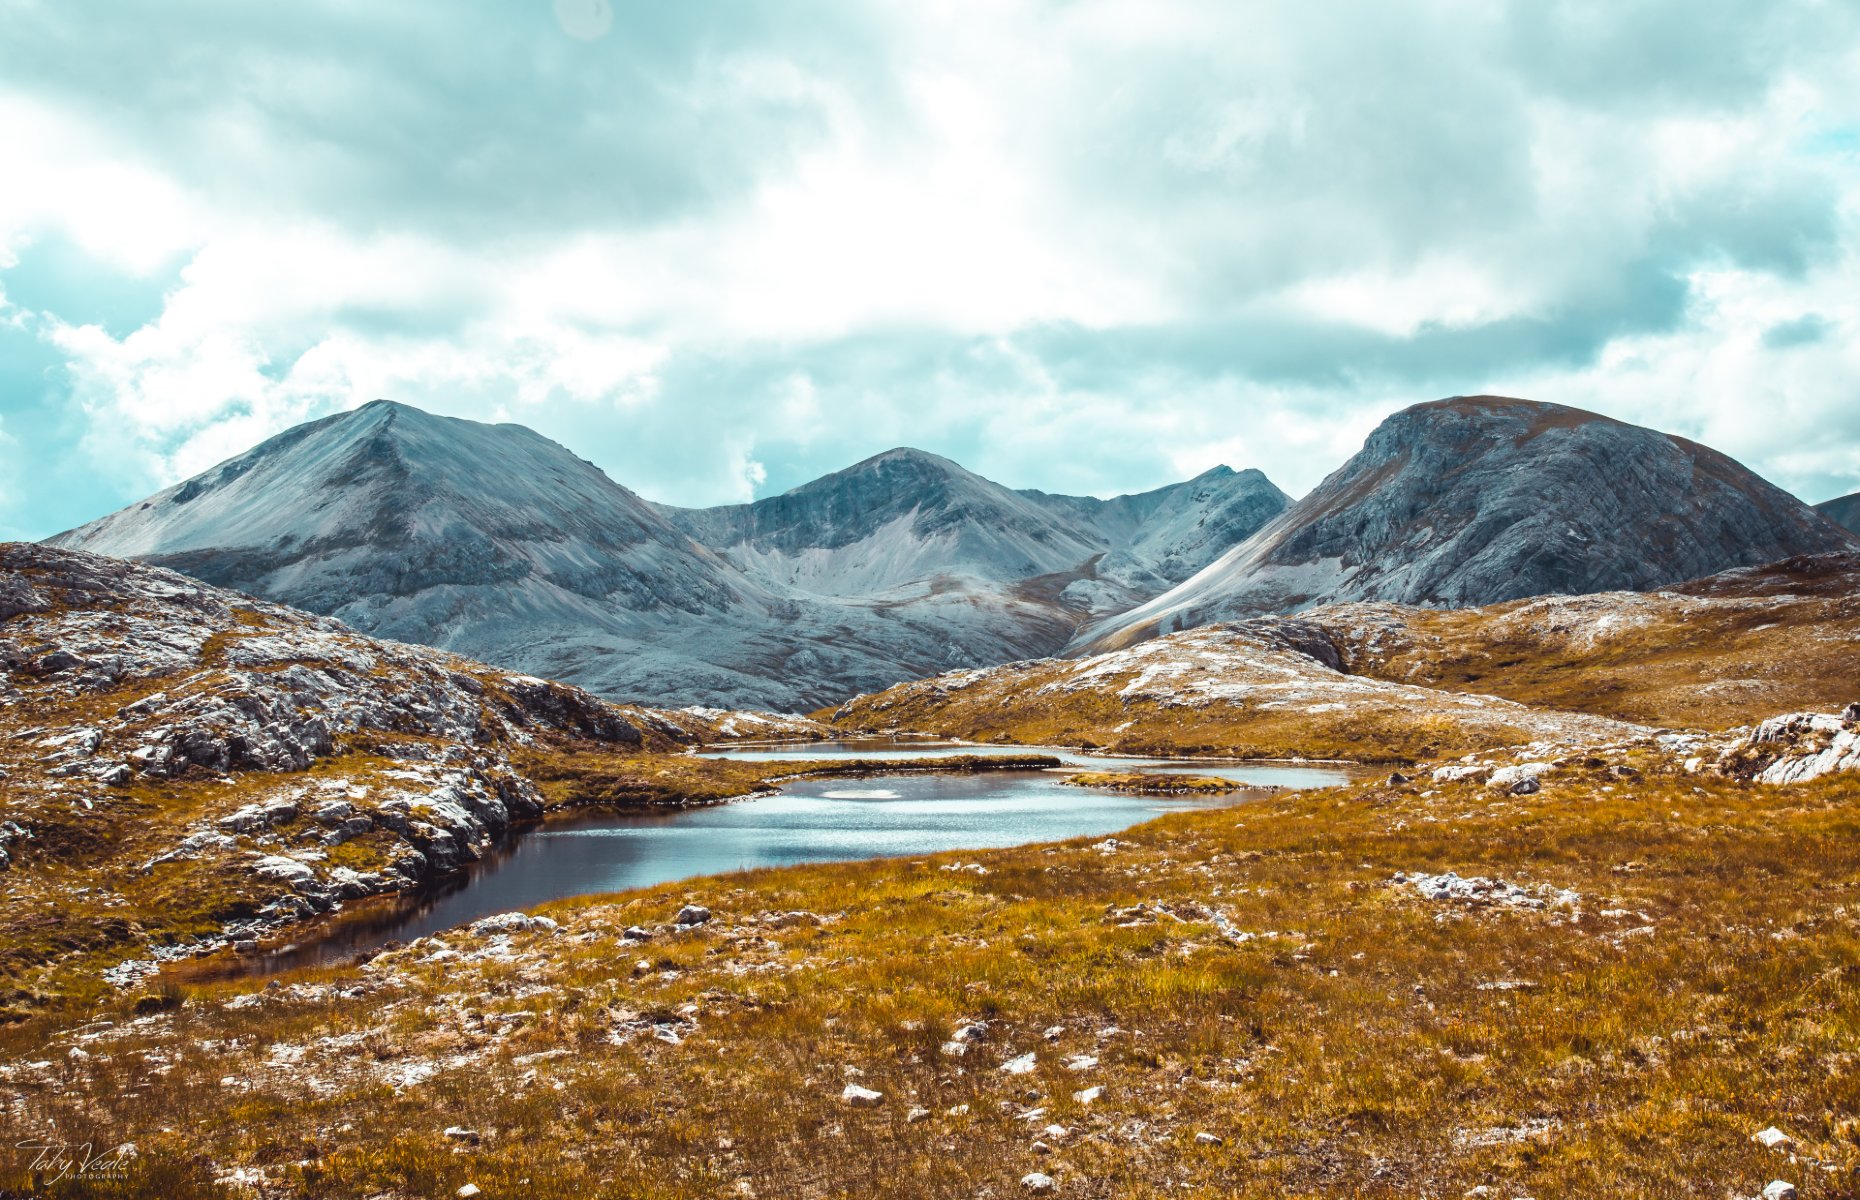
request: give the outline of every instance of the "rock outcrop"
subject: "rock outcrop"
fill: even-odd
[[[1801,783],[1839,772],[1860,771],[1860,702],[1838,714],[1805,712],[1783,714],[1764,721],[1721,751],[1715,766],[1720,773],[1770,784]]]
[[[29,886],[43,856],[102,854],[95,878],[107,890],[110,870],[132,868],[164,878],[185,863],[205,871],[244,914],[207,945],[251,940],[272,925],[327,911],[348,899],[412,888],[479,858],[515,824],[541,816],[546,802],[523,756],[589,750],[631,756],[729,737],[729,730],[812,732],[809,723],[766,714],[666,712],[613,704],[575,687],[498,670],[435,649],[369,638],[334,620],[223,590],[159,567],[45,546],[10,544],[0,549],[0,780],[0,865],[15,890]]]

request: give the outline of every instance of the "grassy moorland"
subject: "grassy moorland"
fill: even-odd
[[[1860,555],[1834,553],[1730,572],[1660,592],[1541,598],[1464,610],[1416,609],[1390,605],[1341,605],[1308,615],[1332,634],[1351,673],[1461,692],[1484,692],[1534,705],[1662,726],[1723,729],[1788,710],[1834,710],[1855,698],[1854,647],[1860,640]]]
[[[1553,770],[1537,795],[1507,796],[1473,785],[1373,785],[1275,796],[1232,809],[1171,815],[1106,841],[738,875],[550,906],[557,931],[452,933],[380,955],[363,966],[133,995],[0,1029],[0,1077],[15,1138],[136,1146],[116,1177],[40,1184],[44,1195],[229,1195],[430,1197],[473,1185],[484,1197],[1016,1196],[1036,1171],[1067,1196],[1458,1196],[1482,1184],[1505,1196],[1749,1196],[1779,1177],[1811,1199],[1852,1194],[1860,1129],[1860,796],[1850,778],[1783,789],[1682,775],[1647,751]],[[1413,875],[1451,871],[1516,885],[1463,899],[1424,895]],[[708,905],[714,919],[684,930],[669,924],[683,903]],[[1794,1139],[1794,1157],[1750,1140],[1772,1124]],[[0,1173],[0,1188],[32,1185],[18,1157]]]
[[[845,730],[907,729],[1002,742],[1090,744],[1127,752],[1327,757],[1400,762],[1450,757],[1500,744],[1561,736],[1588,720],[1717,731],[1795,709],[1835,710],[1855,698],[1854,647],[1860,640],[1860,555],[1833,554],[1730,572],[1661,592],[1542,598],[1463,610],[1418,609],[1388,604],[1341,604],[1279,619],[1204,627],[1081,660],[1048,660],[954,673],[857,698],[828,717]]]

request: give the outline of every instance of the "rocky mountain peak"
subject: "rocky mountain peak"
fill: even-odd
[[[1506,397],[1473,395],[1419,404],[1392,415],[1373,431],[1360,452],[1276,520],[1178,588],[1085,634],[1077,645],[1099,648],[1216,619],[1292,610],[1339,599],[1457,607],[1543,594],[1642,590],[1753,563],[1848,548],[1851,535],[1716,450],[1576,408]]]

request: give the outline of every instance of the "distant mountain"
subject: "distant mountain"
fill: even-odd
[[[1004,584],[1075,569],[1105,551],[1106,545],[1078,522],[1064,520],[1053,507],[985,479],[944,458],[919,450],[899,447],[782,494],[748,504],[697,510],[665,508],[660,510],[675,524],[752,575],[817,594],[848,597],[869,596],[951,575]]]
[[[370,634],[441,647],[500,665],[574,682],[613,698],[790,710],[814,707],[909,678],[1057,651],[1087,619],[1145,600],[1262,524],[1286,502],[1256,471],[1210,476],[1141,496],[1105,501],[1014,492],[923,451],[897,450],[757,504],[706,510],[660,509],[555,443],[521,426],[479,424],[380,401],[297,428],[127,509],[51,539],[54,545],[162,564],[210,582],[337,617]]]
[[[1683,439],[1559,405],[1480,395],[1416,405],[1384,420],[1355,457],[1270,524],[1177,588],[1082,632],[1072,649],[1101,652],[1170,631],[1255,614],[1289,612],[1341,600],[1382,600],[1414,605],[1460,607],[1545,594],[1645,589],[1784,557],[1852,548],[1854,536],[1724,455]]]
[[[54,545],[134,558],[184,571],[202,580],[337,616],[384,635],[444,644],[446,633],[472,621],[488,591],[511,596],[517,609],[583,601],[620,602],[631,610],[715,613],[744,600],[740,578],[663,519],[653,506],[560,446],[521,426],[484,424],[438,416],[404,405],[377,400],[353,411],[296,427],[221,465],[136,505],[49,540]]]
[[[1860,534],[1860,491],[1846,496],[1824,502],[1814,506],[1821,514],[1852,532]]]
[[[1291,501],[1258,472],[1219,467],[1185,483],[1109,500],[1010,490],[935,454],[900,447],[779,495],[748,504],[698,510],[661,508],[666,518],[764,584],[825,596],[911,602],[958,590],[1003,589],[1022,599],[1044,598],[1056,606],[1056,620],[1075,626],[1080,614],[1110,613],[1156,594],[1187,577],[1281,512]]]

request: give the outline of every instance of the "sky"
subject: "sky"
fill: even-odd
[[[1260,468],[1294,496],[1312,488],[1390,411],[1441,396],[1492,392],[1576,405],[1713,444],[1813,503],[1860,488],[1860,9],[1846,0],[1521,1],[951,0],[293,0],[0,0],[0,538],[40,538],[123,506],[297,423],[379,398],[540,430],[652,500],[702,506],[770,495],[898,444],[934,450],[1007,485],[1102,496],[1159,486],[1221,464]]]

